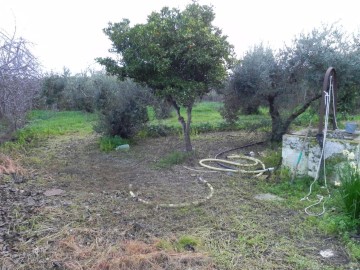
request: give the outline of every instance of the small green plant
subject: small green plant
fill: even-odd
[[[349,216],[344,213],[335,212],[335,213],[329,212],[331,213],[325,213],[323,219],[319,221],[319,228],[329,234],[335,234],[344,235],[348,234],[349,231],[353,231],[356,226],[356,222]],[[331,204],[338,200],[334,200]]]
[[[196,238],[192,236],[187,235],[183,235],[185,236],[180,237],[176,245],[176,249],[179,251],[187,250],[194,251],[196,247],[197,247],[200,245],[200,241]]]
[[[118,136],[111,137],[107,136],[103,136],[105,137],[101,137],[99,141],[100,149],[100,150],[105,152],[109,152],[113,150],[118,146],[123,144],[127,144],[128,142],[129,141]]]
[[[171,166],[184,163],[185,161],[193,155],[193,153],[183,152],[179,151],[175,151],[165,156],[161,159],[159,161],[156,165],[160,168],[170,168]]]
[[[348,161],[343,167],[339,169],[339,174],[341,182],[338,190],[339,190],[345,210],[352,218],[356,220],[360,219],[360,171],[358,167],[358,164],[354,161],[355,155],[344,149],[343,154],[347,157]]]
[[[156,243],[156,247],[161,250],[170,251],[182,252],[185,251],[193,251],[201,245],[201,241],[197,238],[189,235],[184,235],[177,239],[166,240],[162,239],[160,240]]]
[[[264,158],[262,158],[262,163],[263,161],[266,166],[267,167],[278,167],[281,162],[282,157],[281,148],[279,147],[274,148],[276,149],[270,149],[266,150],[264,154],[265,154]]]

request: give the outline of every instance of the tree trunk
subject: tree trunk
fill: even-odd
[[[276,96],[268,96],[269,107],[269,111],[272,121],[272,126],[271,141],[274,142],[281,142],[282,140],[282,136],[287,132],[290,125],[299,115],[306,111],[306,110],[312,103],[314,101],[320,98],[321,97],[321,93],[308,100],[302,107],[292,113],[285,121],[283,121],[278,110],[278,109],[275,104],[275,100]]]
[[[186,127],[184,132],[185,148],[187,152],[189,152],[193,150],[190,137],[190,133],[191,129],[190,128],[191,122],[191,118],[192,106],[188,106],[187,109],[187,116]]]
[[[187,119],[186,123],[183,117],[182,117],[180,112],[180,108],[174,100],[171,100],[171,102],[175,109],[178,117],[178,120],[182,127],[185,145],[185,149],[187,152],[191,152],[193,150],[191,142],[190,134],[191,116],[192,109],[192,105],[190,105],[186,108],[187,110]]]
[[[269,108],[269,112],[271,117],[272,123],[271,141],[274,142],[278,142],[282,141],[282,135],[287,131],[284,128],[283,122],[279,113],[278,109],[275,104],[275,100],[276,96],[272,95],[273,96],[268,96]]]

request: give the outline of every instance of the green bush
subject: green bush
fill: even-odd
[[[60,75],[51,73],[46,75],[43,79],[42,88],[42,97],[38,102],[38,106],[48,108],[63,110],[79,110],[89,112],[95,112],[101,104],[101,92],[105,89],[111,91],[116,91],[119,87],[119,82],[115,77],[109,76],[101,72],[91,72],[91,77],[86,73],[71,75],[68,70],[64,70],[64,73]]]
[[[148,124],[145,128],[144,130],[145,136],[150,137],[165,137],[171,135],[178,134],[176,133],[181,133],[181,127],[179,126],[177,127],[164,125],[162,124]]]
[[[131,138],[141,129],[148,120],[147,105],[148,99],[146,90],[130,80],[118,83],[119,89],[114,90],[102,87],[99,99],[99,110],[100,114],[98,123],[95,127],[96,131],[108,136],[119,136],[126,139]]]

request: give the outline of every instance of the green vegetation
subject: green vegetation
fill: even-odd
[[[148,16],[147,23],[130,26],[130,20],[125,19],[117,23],[110,23],[104,31],[112,43],[113,52],[121,55],[121,61],[110,58],[98,58],[98,62],[106,67],[107,72],[120,78],[132,78],[137,82],[144,83],[155,92],[156,96],[162,99],[166,99],[175,109],[183,132],[186,151],[192,151],[190,132],[192,109],[197,98],[201,97],[212,89],[220,88],[228,75],[227,71],[233,62],[233,46],[228,43],[227,37],[223,35],[220,29],[213,25],[215,14],[211,6],[200,5],[196,2],[192,2],[182,11],[165,7],[159,12],[153,12]],[[181,116],[181,107],[186,109],[187,121]]]
[[[304,209],[312,203],[306,200],[300,200],[308,193],[312,178],[308,177],[294,179],[294,184],[290,184],[291,174],[289,170],[282,169],[265,181],[228,175],[224,178],[218,174],[207,174],[206,179],[213,182],[218,196],[214,196],[208,203],[197,207],[189,207],[171,211],[160,209],[155,210],[146,206],[141,206],[136,202],[123,198],[114,199],[107,195],[103,197],[104,203],[94,203],[95,212],[101,212],[107,222],[119,223],[110,210],[117,208],[119,199],[132,211],[127,212],[135,219],[140,216],[147,219],[157,216],[150,211],[160,211],[164,223],[174,222],[170,228],[180,224],[187,224],[172,235],[165,234],[156,245],[159,250],[172,252],[191,251],[200,252],[205,250],[212,258],[219,269],[238,269],[245,261],[247,266],[271,268],[278,267],[297,269],[338,269],[335,267],[323,265],[321,261],[308,254],[309,246],[299,248],[298,243],[313,245],[307,239],[325,237],[333,239],[340,237],[351,260],[356,263],[360,260],[360,247],[354,236],[358,233],[359,223],[348,215],[342,206],[342,197],[338,188],[330,187],[331,196],[325,203],[326,211],[324,215],[319,217],[305,216]],[[79,112],[66,112],[34,111],[29,115],[27,127],[19,131],[19,143],[27,144],[52,137],[58,137],[63,143],[63,135],[87,135],[92,133],[92,125],[97,119],[96,115]],[[214,130],[210,119],[218,121],[218,126],[222,124],[218,111],[220,103],[207,102],[195,104],[194,127],[205,126],[204,121]],[[194,154],[178,151],[174,151],[164,156],[156,156],[158,161],[155,165],[158,169],[167,169],[174,165],[183,163],[193,159],[197,160]],[[17,225],[14,229],[21,234],[31,237],[44,226],[44,222],[50,222],[46,217],[34,216],[26,223]],[[79,213],[82,208],[74,203],[72,207],[62,209],[68,213],[59,215],[60,221],[68,214],[78,226],[97,226],[84,214]],[[264,156],[260,159],[268,166],[275,166],[280,161],[280,150],[269,146],[262,152]],[[128,142],[118,137],[104,137],[99,140],[102,151],[109,151],[118,145]],[[282,197],[283,201],[266,202],[254,201],[253,195],[260,192],[271,193]],[[260,108],[258,115],[240,115],[240,119],[246,119],[250,123],[256,119],[260,122],[268,117],[266,110]],[[161,120],[154,119],[152,110],[148,108],[148,114],[154,126],[165,123],[170,127],[176,124],[176,118]],[[67,184],[81,178],[81,168],[77,175],[75,169],[67,165],[71,173],[61,177]],[[313,187],[313,195],[312,199],[316,199],[316,194],[326,195],[326,191],[317,182]],[[41,157],[31,156],[26,158],[27,162],[38,166],[44,162]],[[81,154],[83,158],[93,160],[95,152]],[[40,178],[35,184],[47,185],[48,181]],[[96,162],[105,162],[109,166],[108,159],[101,161],[100,157],[96,157]],[[315,212],[322,212],[321,205],[311,210]],[[59,171],[63,170],[64,162],[59,160]],[[133,158],[144,155],[142,148]],[[48,155],[53,163],[57,160],[56,156]],[[318,252],[322,246],[310,247]],[[270,259],[281,256],[281,262]],[[83,192],[85,200],[89,199],[88,193]],[[141,187],[139,191],[147,195]],[[115,166],[114,174],[119,169]],[[265,258],[262,264],[260,258]],[[158,192],[154,186],[154,193]],[[84,166],[89,165],[84,161]],[[329,167],[334,163],[329,162]],[[275,256],[265,255],[269,253]],[[107,206],[114,203],[112,207]],[[152,161],[150,166],[154,166]]]
[[[222,103],[218,102],[199,102],[194,105],[193,112],[192,124],[197,125],[195,124],[212,123],[222,123],[223,119],[220,114],[218,110],[222,107]],[[172,111],[171,118],[159,120],[155,118],[155,114],[153,108],[149,107],[148,109],[150,124],[155,124],[160,123],[169,126],[178,126],[178,122],[176,113]],[[183,107],[181,110],[181,114],[185,114],[185,110]]]
[[[217,131],[244,130],[250,130],[269,131],[270,126],[269,125],[271,121],[267,109],[261,108],[259,114],[251,115],[240,115],[238,121],[230,124],[223,120],[219,110],[222,108],[222,103],[218,102],[199,102],[194,105],[193,111],[191,131],[192,135],[206,132]],[[178,123],[177,116],[174,111],[168,119],[156,119],[153,108],[148,107],[148,114],[150,120],[145,129],[141,134],[145,136],[153,137],[170,135],[181,134],[181,129]]]
[[[130,139],[134,137],[142,128],[148,120],[147,107],[148,99],[146,90],[130,80],[127,80],[117,83],[118,87],[117,89],[102,88],[99,97],[99,120],[94,128],[97,132],[106,136],[119,136],[123,138]]]
[[[309,216],[301,225],[310,230],[319,229],[329,235],[333,235],[340,236],[348,249],[349,255],[355,260],[360,260],[360,246],[351,235],[356,235],[360,227],[360,222],[359,218],[355,216],[359,201],[359,189],[358,182],[352,184],[352,180],[358,180],[358,178],[354,179],[354,174],[351,174],[350,183],[344,185],[339,187],[329,186],[330,198],[327,191],[319,181],[315,182],[312,188],[310,199],[311,201],[301,199],[308,195],[310,186],[314,179],[310,177],[297,177],[292,185],[290,181],[292,175],[283,169],[275,173],[276,177],[275,181],[269,182],[262,182],[259,187],[262,191],[274,194],[286,199],[286,204],[293,209],[298,209],[302,211],[313,203],[318,200],[317,194],[324,196],[325,200],[325,211],[324,215],[316,217]],[[321,203],[315,207],[308,210],[314,213],[320,213],[323,211]],[[348,173],[349,168],[343,168]]]
[[[69,111],[59,112],[39,110],[34,110],[28,116],[28,124],[22,129],[17,132],[17,145],[32,145],[40,140],[50,137],[72,134],[90,134],[92,131],[92,125],[96,122],[97,118],[95,114],[91,114],[80,112]],[[348,175],[351,181],[345,182],[343,187],[339,190],[332,189],[331,193],[334,194],[327,202],[327,208],[336,207],[336,211],[325,214],[323,219],[316,222],[317,226],[329,234],[337,234],[342,235],[347,244],[354,252],[353,256],[358,258],[358,247],[349,238],[348,234],[359,226],[358,220],[347,216],[346,213],[356,217],[359,208],[358,203],[359,178],[357,173]],[[282,169],[272,177],[273,182],[263,183],[260,187],[265,192],[269,192],[275,194],[288,200],[288,204],[295,208],[305,206],[299,199],[307,194],[312,178],[301,178],[295,179],[295,185],[290,183],[291,174],[284,169]],[[221,104],[214,102],[204,102],[196,104],[194,108],[193,129],[201,132],[211,131],[219,129],[223,123],[219,111]],[[188,159],[193,157],[193,154],[178,151],[174,151],[160,159],[156,165],[159,168],[169,168],[174,165],[184,163]],[[148,113],[150,120],[149,126],[161,128],[162,127],[168,128],[172,133],[176,132],[177,121],[175,114],[170,118],[163,120],[156,120],[152,108],[148,108]],[[129,142],[117,136],[113,137],[109,137],[103,136],[99,141],[101,150],[107,152],[113,150],[117,146]],[[244,123],[250,123],[256,121],[260,122],[268,118],[265,110],[260,110],[262,113],[255,115],[240,116],[239,126],[231,128],[239,129],[244,128]],[[268,149],[265,153],[263,160],[267,166],[277,166],[281,155],[280,151]],[[317,183],[313,187],[313,192],[315,193],[323,191]],[[341,210],[342,201],[345,202],[345,211]],[[329,166],[334,166],[330,161]],[[348,169],[344,171],[350,173]]]
[[[156,247],[162,250],[171,251],[175,251],[179,252],[186,251],[194,251],[200,246],[201,242],[198,238],[193,236],[187,235],[183,235],[178,239],[166,240],[162,239],[160,240],[156,243]]]
[[[176,246],[178,251],[188,250],[189,251],[195,251],[195,248],[199,246],[200,244],[200,240],[192,236],[186,235],[183,236],[181,236],[178,241]]]
[[[228,121],[235,121],[238,115],[237,111],[241,109],[243,113],[255,113],[260,106],[267,106],[270,111],[272,122],[271,141],[281,141],[283,136],[288,130],[292,122],[307,110],[310,106],[319,107],[320,91],[326,70],[330,67],[334,67],[338,78],[336,84],[339,90],[337,96],[337,106],[339,115],[357,111],[359,107],[359,88],[360,84],[359,77],[354,74],[359,74],[359,62],[360,51],[358,46],[354,46],[358,42],[358,37],[354,35],[353,40],[339,27],[335,25],[323,26],[319,29],[314,29],[308,33],[302,33],[294,38],[292,44],[286,46],[282,49],[276,51],[261,44],[255,46],[247,51],[245,55],[234,68],[228,84],[224,91],[225,95],[225,103],[223,114]]]
[[[118,136],[111,137],[107,136],[104,136],[99,139],[100,149],[100,150],[105,152],[109,152],[115,149],[117,146],[125,144],[128,144],[129,141]]]
[[[17,132],[17,143],[21,145],[25,145],[27,143],[33,142],[53,136],[57,136],[67,134],[77,133],[84,134],[88,134],[92,133],[93,129],[92,125],[97,119],[96,115],[92,114],[88,114],[83,112],[71,111],[65,111],[59,112],[40,110],[35,110],[30,113],[28,117],[28,124],[22,129]]]
[[[343,204],[345,208],[346,212],[350,217],[359,222],[359,229],[360,227],[360,173],[357,168],[353,168],[351,165],[347,164],[341,168],[340,176],[341,180],[341,184],[339,188],[339,192],[341,196]]]
[[[175,151],[165,156],[158,161],[156,165],[157,165],[157,167],[164,169],[169,168],[174,165],[182,164],[183,163],[188,159],[193,156],[193,153],[191,152],[185,152]]]

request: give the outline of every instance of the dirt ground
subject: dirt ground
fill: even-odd
[[[222,151],[260,140],[260,135],[249,133],[226,132],[206,134],[193,138],[196,155],[185,164],[161,170],[157,165],[159,160],[175,150],[181,151],[183,145],[180,137],[153,138],[143,139],[131,145],[129,151],[99,152],[96,135],[88,136],[75,135],[52,138],[17,159],[26,172],[23,177],[0,176],[1,205],[0,210],[0,269],[200,269],[359,269],[357,263],[351,262],[342,243],[334,237],[326,235],[316,229],[304,229],[303,225],[308,218],[302,209],[293,209],[288,206],[286,199],[282,201],[260,201],[253,197],[260,192],[257,188],[258,182],[266,180],[226,172],[205,172],[198,164],[198,159],[212,157]],[[209,194],[209,188],[198,179],[205,179],[214,187],[214,196],[202,205],[177,208],[156,207],[158,204],[181,203],[201,200]],[[153,205],[146,205],[129,195],[130,188],[142,199],[151,201]],[[259,156],[265,146],[255,146],[250,149],[246,148],[242,152],[253,151]],[[320,251],[333,250],[334,256],[327,258],[321,256]],[[188,242],[181,245],[185,235],[189,238]],[[62,193],[57,195],[48,190]]]

